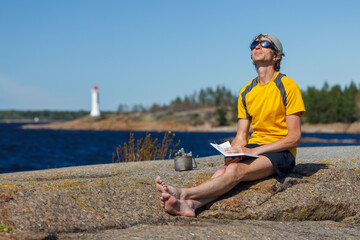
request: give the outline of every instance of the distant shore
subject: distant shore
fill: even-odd
[[[128,119],[118,119],[114,118],[104,119],[94,119],[89,117],[85,117],[76,120],[60,122],[60,121],[41,124],[31,124],[31,123],[23,125],[22,128],[27,129],[39,129],[74,130],[101,130],[124,131],[170,131],[193,132],[236,132],[236,125],[228,126],[213,126],[209,123],[205,123],[201,125],[193,126],[189,124],[172,121],[132,121]],[[353,123],[342,123],[320,124],[302,124],[302,133],[333,133],[356,134],[360,133],[360,122]]]

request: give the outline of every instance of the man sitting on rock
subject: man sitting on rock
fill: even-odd
[[[258,158],[241,159],[236,157],[230,158],[225,158],[225,165],[216,171],[211,178],[198,186],[187,188],[176,188],[165,184],[161,178],[157,176],[156,183],[157,188],[161,193],[161,206],[168,212],[172,214],[191,217],[195,216],[195,210],[216,199],[229,191],[242,181],[255,181],[276,174],[281,178],[286,176],[295,166],[296,148],[299,144],[301,136],[301,115],[305,113],[305,109],[300,89],[294,81],[283,74],[279,73],[281,60],[284,55],[282,45],[278,38],[270,34],[259,34],[250,45],[251,53],[251,58],[256,68],[258,76],[243,87],[240,93],[238,103],[238,122],[236,135],[230,147],[225,150],[230,153],[240,152],[258,155]],[[253,132],[250,139],[248,139],[250,123],[252,126]]]

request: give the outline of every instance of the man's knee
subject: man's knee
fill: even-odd
[[[233,179],[233,181],[241,181],[243,177],[245,174],[247,165],[246,164],[236,163],[230,163],[227,167],[225,171],[227,175]]]
[[[225,173],[226,167],[225,165],[224,167],[222,167],[216,170],[217,171],[213,174],[212,178],[218,177],[219,176]]]

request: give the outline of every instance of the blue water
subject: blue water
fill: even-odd
[[[33,130],[20,128],[23,123],[0,123],[0,173],[35,170],[85,165],[109,163],[113,162],[112,156],[118,146],[129,140],[130,131],[76,131],[54,130]],[[187,152],[192,151],[193,156],[203,157],[217,154],[219,153],[208,144],[211,142],[221,142],[229,138],[234,137],[234,133],[195,133],[175,132],[176,140],[182,140],[178,148],[183,147]],[[302,143],[299,147],[320,146],[360,145],[360,135],[356,134],[303,134],[302,137],[312,137],[326,139],[349,139],[355,141],[351,143]],[[135,139],[146,136],[146,132],[134,132]],[[153,138],[157,137],[161,139],[165,133],[150,132]]]

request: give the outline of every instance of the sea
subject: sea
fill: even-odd
[[[106,164],[115,162],[113,155],[119,145],[129,141],[131,131],[120,131],[64,130],[22,129],[21,126],[28,123],[14,123],[0,122],[0,173],[6,173],[24,171],[28,171],[66,167],[99,164]],[[184,148],[185,152],[192,152],[193,157],[204,157],[219,154],[216,150],[210,146],[211,142],[221,143],[234,137],[236,133],[228,132],[174,132],[175,136],[174,141],[181,141],[176,149]],[[338,146],[360,145],[360,134],[334,134],[302,133],[303,138],[317,139],[319,141],[302,142],[299,147]],[[134,132],[134,139],[145,137],[147,133],[150,133],[152,138],[157,138],[162,139],[166,132],[139,132]]]

